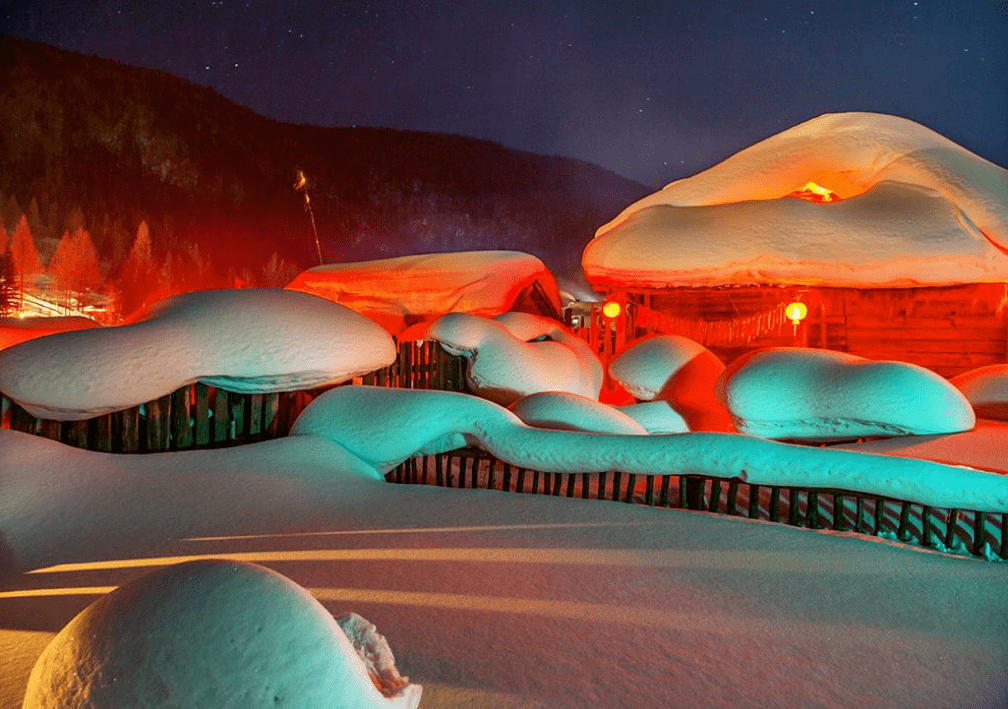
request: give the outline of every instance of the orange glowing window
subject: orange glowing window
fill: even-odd
[[[787,195],[787,196],[806,200],[817,203],[828,203],[836,201],[840,199],[834,191],[820,185],[813,181],[809,181],[801,188]]]

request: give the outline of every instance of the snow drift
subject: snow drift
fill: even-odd
[[[616,282],[625,287],[663,287],[671,285],[771,284],[779,283],[860,287],[929,286],[1008,280],[1008,172],[917,123],[898,117],[871,113],[845,113],[820,116],[753,145],[704,172],[673,183],[634,204],[599,229],[582,256],[586,277],[595,288]],[[841,200],[822,205],[790,197],[810,181],[834,192]]]
[[[471,390],[483,397],[508,406],[523,395],[545,391],[566,392],[597,400],[602,386],[602,366],[597,357],[583,341],[569,333],[558,322],[528,314],[512,312],[503,314],[492,320],[464,313],[449,313],[431,323],[424,338],[438,341],[449,353],[467,357],[466,378]]]
[[[696,433],[661,435],[601,435],[576,431],[540,429],[527,426],[512,411],[477,397],[455,392],[358,386],[334,388],[318,397],[302,412],[292,429],[292,436],[309,435],[328,439],[380,471],[389,471],[412,456],[449,450],[467,445],[479,447],[498,459],[519,467],[559,473],[618,471],[646,475],[696,474],[732,478],[759,485],[833,488],[887,496],[940,507],[998,512],[1008,511],[1008,476],[921,460],[788,444],[747,436],[719,433]]]
[[[77,707],[149,709],[175,707],[237,707],[251,709],[279,706],[418,707],[422,689],[397,674],[385,641],[355,615],[346,619],[355,640],[372,647],[369,656],[383,661],[380,668],[369,668],[340,625],[309,592],[277,573],[256,564],[209,560],[172,565],[152,572],[116,590],[87,607],[58,634],[40,656],[32,672],[24,702],[24,709],[73,709]]]
[[[586,397],[571,394],[555,392],[542,392],[524,396],[512,405],[511,410],[525,423],[533,427],[563,430],[570,430],[601,433],[616,433],[632,435],[642,435],[647,433],[643,426],[619,409]]]
[[[730,412],[740,432],[770,438],[824,441],[876,436],[944,434],[970,430],[977,420],[965,397],[943,378],[917,365],[888,361],[872,361],[850,354],[832,351],[790,348],[771,348],[750,353],[732,362],[717,383],[717,396]]]
[[[366,318],[342,306],[311,295],[286,290],[221,290],[187,293],[158,302],[137,321],[123,326],[59,333],[23,343],[0,352],[0,389],[36,417],[59,420],[83,419],[134,406],[152,400],[197,380],[238,393],[261,393],[304,389],[341,382],[392,363],[397,352],[389,334]]]
[[[964,373],[950,380],[951,384],[958,388],[969,401],[978,417],[1000,420],[1008,420],[1008,364],[997,364],[983,367]]]
[[[701,345],[687,338],[673,335],[654,335],[632,342],[613,359],[609,366],[609,373],[612,378],[637,399],[648,401],[659,400],[668,402],[683,418],[693,432],[704,430],[730,432],[734,430],[729,414],[715,396],[715,385],[725,366],[714,354]]]
[[[510,309],[523,292],[537,284],[552,306],[560,312],[560,298],[555,278],[540,260],[528,254],[509,251],[471,251],[465,252],[413,255],[374,261],[319,266],[300,273],[286,288],[310,293],[347,306],[379,323],[396,336],[410,324],[431,319],[448,312],[465,312],[491,317]]]
[[[23,342],[59,332],[63,332],[100,327],[99,323],[91,319],[79,316],[60,317],[0,318],[0,350],[4,349]]]

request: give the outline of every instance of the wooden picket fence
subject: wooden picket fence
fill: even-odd
[[[887,538],[924,547],[950,549],[960,544],[977,557],[994,555],[1008,561],[1008,514],[936,508],[904,500],[837,489],[821,488],[761,486],[730,479],[696,475],[671,476],[611,473],[549,473],[509,465],[479,449],[469,448],[407,460],[385,476],[389,482],[491,490],[635,503],[653,507],[697,510],[816,529],[830,529]]]
[[[143,453],[238,445],[287,435],[297,417],[307,404],[326,389],[260,394],[241,394],[196,382],[152,401],[127,409],[84,420],[63,422],[35,418],[9,397],[2,394],[2,427],[42,436],[93,451],[120,453]],[[433,342],[403,342],[394,364],[355,380],[351,383],[404,388],[420,388],[465,391],[465,358],[451,355]]]

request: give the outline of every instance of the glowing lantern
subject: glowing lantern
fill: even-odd
[[[809,181],[805,185],[788,196],[807,200],[818,203],[830,203],[838,200],[836,193],[829,189],[820,185],[813,181]]]
[[[785,312],[786,316],[791,320],[794,326],[796,326],[807,316],[807,309],[806,305],[800,302],[792,302],[786,307]]]
[[[618,302],[609,301],[603,306],[602,311],[605,316],[609,318],[615,318],[621,313],[621,307]]]

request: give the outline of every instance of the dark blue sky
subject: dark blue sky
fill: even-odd
[[[767,136],[821,113],[854,110],[889,112],[919,121],[1000,165],[1008,166],[1008,58],[1008,2],[993,0],[877,0],[846,2],[554,2],[324,2],[317,0],[265,3],[234,0],[70,3],[53,0],[0,4],[0,31],[173,74],[217,89],[221,94],[270,118],[328,126],[369,125],[469,135],[544,154],[563,154],[587,160],[655,186],[698,171]]]

